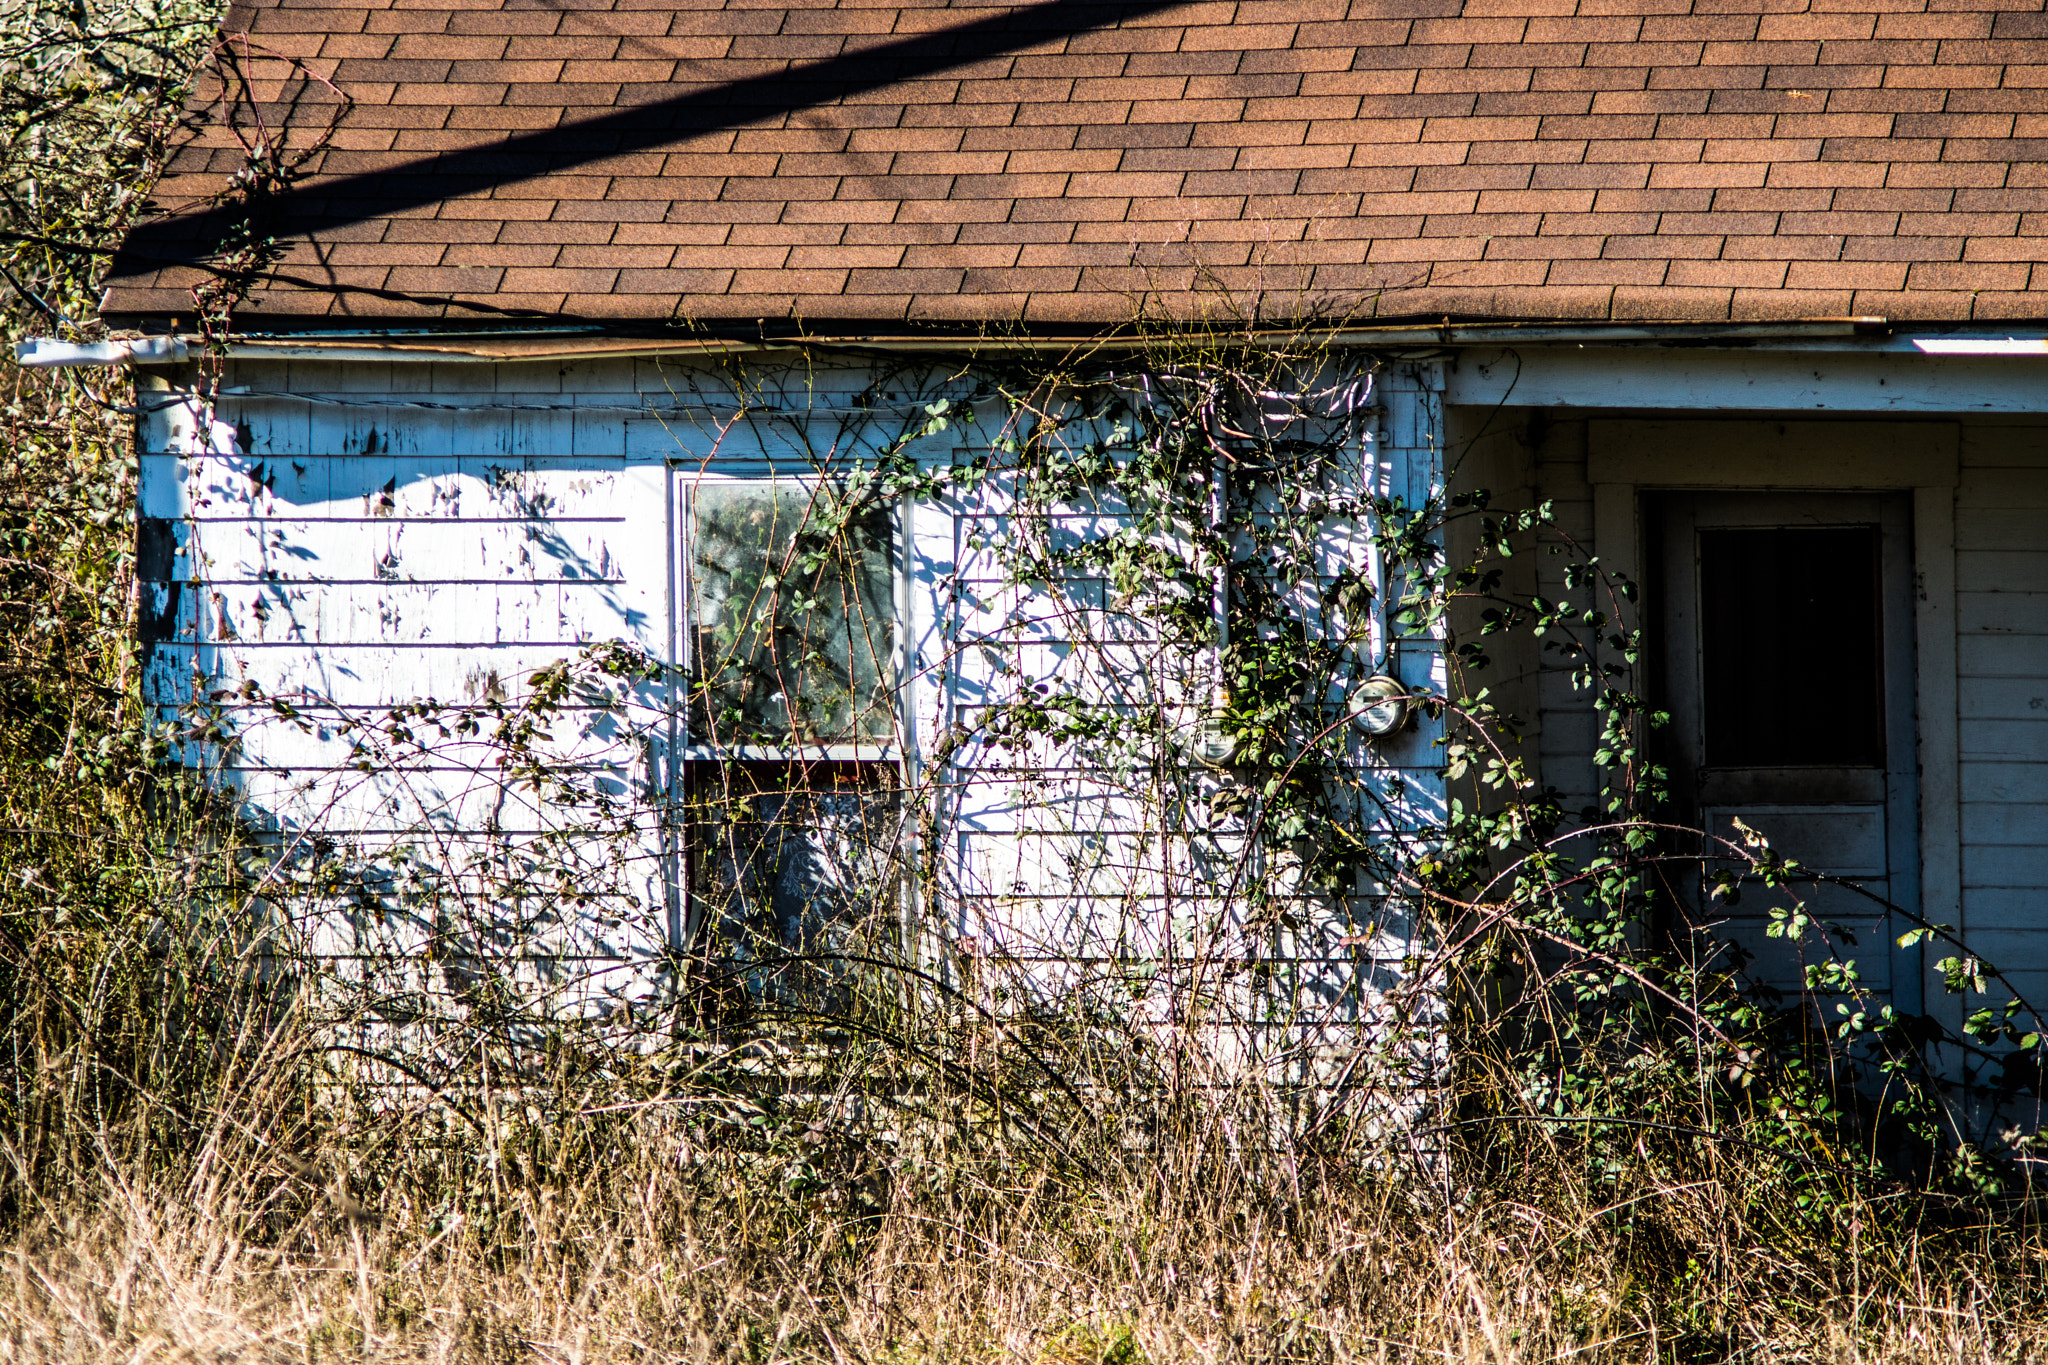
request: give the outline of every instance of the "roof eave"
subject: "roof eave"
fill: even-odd
[[[1883,317],[1859,316],[1760,322],[1566,322],[1546,321],[1409,323],[1328,328],[1174,329],[1168,323],[1103,332],[1009,334],[997,332],[903,333],[822,328],[746,336],[637,334],[629,328],[566,327],[547,329],[369,329],[241,334],[224,343],[226,356],[238,359],[356,360],[413,359],[442,362],[568,361],[654,357],[680,358],[794,349],[831,349],[915,354],[1105,352],[1137,352],[1191,336],[1264,347],[1456,347],[1515,344],[1743,344],[1883,338],[1895,327]]]

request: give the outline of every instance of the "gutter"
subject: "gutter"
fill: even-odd
[[[1172,339],[1170,331],[1027,336],[809,332],[739,337],[637,337],[580,327],[512,331],[378,330],[240,335],[214,352],[229,359],[342,361],[549,362],[665,357],[686,358],[783,351],[804,347],[958,356],[961,352],[1114,354],[1141,352]],[[1329,329],[1268,329],[1251,332],[1192,332],[1196,337],[1268,347],[1304,344],[1325,347],[1443,347],[1521,344],[1617,344],[1834,342],[1890,337],[1891,325],[1882,317],[1840,317],[1761,323],[1679,322],[1613,323],[1475,323],[1409,324]],[[16,344],[16,362],[28,367],[172,364],[205,350],[204,338],[184,334],[88,344],[35,339]]]
[[[1141,352],[1173,338],[1164,331],[1114,334],[936,336],[928,334],[794,332],[751,339],[706,337],[678,338],[492,333],[247,335],[227,343],[229,358],[337,360],[408,357],[448,361],[572,360],[741,354],[815,347],[920,354],[1080,352],[1090,354]],[[1498,345],[1514,342],[1602,342],[1837,340],[1889,334],[1889,323],[1876,316],[1769,323],[1524,324],[1502,323],[1382,326],[1326,330],[1275,328],[1247,333],[1193,332],[1194,336],[1266,347],[1305,344],[1333,347]]]
[[[377,330],[240,335],[214,353],[237,360],[366,361],[414,360],[444,363],[572,362],[609,359],[710,357],[814,348],[957,356],[963,353],[1135,354],[1175,339],[1173,332],[1026,336],[941,336],[926,334],[797,332],[753,338],[629,336],[576,326],[516,331]],[[1890,320],[1872,315],[1769,322],[1489,323],[1407,324],[1329,329],[1269,329],[1252,332],[1190,332],[1179,335],[1263,347],[1387,348],[1540,345],[1729,345],[1749,347],[1791,343],[1830,349],[1841,346],[1956,356],[2048,356],[2048,336],[1897,335]],[[204,337],[168,334],[86,344],[35,338],[16,343],[16,362],[29,369],[113,365],[143,366],[181,363],[205,351]]]
[[[15,344],[15,363],[25,368],[67,368],[84,366],[169,364],[186,361],[190,352],[190,339],[180,336],[151,336],[92,343],[69,343],[50,338],[28,338]]]

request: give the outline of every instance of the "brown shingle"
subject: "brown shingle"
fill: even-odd
[[[1964,251],[1964,260],[1986,262],[2019,261],[2033,263],[2048,261],[2048,236],[2017,236],[2002,238],[1980,238],[1967,240]]]
[[[1549,164],[1532,167],[1529,184],[1533,188],[1639,189],[1648,185],[1652,167],[1647,163],[1616,162],[1584,164]]]
[[[1673,260],[1664,282],[1670,285],[1742,289],[1776,289],[1783,287],[1788,267],[1785,262],[1723,260]]]
[[[1771,235],[1767,236],[1731,236],[1724,240],[1721,253],[1723,258],[1732,260],[1831,261],[1840,257],[1843,247],[1843,238],[1830,236]]]
[[[1224,288],[1394,317],[1405,311],[1505,317],[1788,317],[1868,306],[1935,318],[2048,316],[2048,37],[2048,19],[1990,4],[1873,0],[1324,0],[1047,0],[1005,7],[648,0],[509,8],[510,0],[403,0],[342,8],[265,0],[235,14],[272,53],[309,59],[355,101],[291,197],[276,275],[252,293],[252,317],[349,321],[567,313],[611,321],[810,319],[1111,324],[1139,288],[1193,310],[1196,266]],[[203,206],[241,165],[202,88],[156,200],[191,213],[137,233],[116,268],[105,307],[135,316],[189,313],[190,253],[217,231]],[[291,108],[288,66],[268,59],[252,67],[266,116],[308,147],[321,111]]]

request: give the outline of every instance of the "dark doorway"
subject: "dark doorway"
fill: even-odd
[[[1917,773],[1915,769],[1911,506],[1904,496],[1873,493],[1700,493],[1659,494],[1645,506],[1654,575],[1651,616],[1661,704],[1672,717],[1663,737],[1676,822],[1706,832],[1700,875],[1681,878],[1680,909],[1727,961],[1740,949],[1755,980],[1791,993],[1802,989],[1807,968],[1828,957],[1854,961],[1864,984],[1911,1010],[1919,1007],[1918,967],[1894,942],[1907,923],[1883,908],[1886,900],[1912,911],[1918,906]],[[1746,866],[1736,851],[1754,831],[1767,839],[1773,854],[1798,862],[1800,875],[1776,889],[1749,878],[1734,899],[1706,894],[1712,876]],[[1796,941],[1773,933],[1773,912],[1795,901],[1830,927]]]
[[[1885,758],[1883,645],[1878,526],[1830,528],[1790,527],[1697,530],[1705,764],[1716,768],[1829,765],[1882,767]]]

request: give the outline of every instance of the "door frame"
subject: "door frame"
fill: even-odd
[[[1705,416],[1649,419],[1592,419],[1588,425],[1588,479],[1594,491],[1595,552],[1603,565],[1639,584],[1644,582],[1646,531],[1642,493],[1663,491],[1908,491],[1912,494],[1916,757],[1918,761],[1920,912],[1927,920],[1962,929],[1954,507],[1959,468],[1960,428],[1955,422],[1728,418]],[[1923,954],[1917,948],[1894,951],[1894,1002],[1902,1009],[1935,1012],[1953,1029],[1962,1024],[1962,1000],[1927,988]],[[1641,628],[1641,603],[1627,606],[1625,627]]]
[[[1858,871],[1836,864],[1818,870],[1862,882],[1882,880],[1885,897],[1909,914],[1917,913],[1920,890],[1912,558],[1910,495],[1900,490],[1658,490],[1641,493],[1648,553],[1645,604],[1656,611],[1645,656],[1657,666],[1652,692],[1672,719],[1662,734],[1677,822],[1730,837],[1714,826],[1723,810],[1748,816],[1769,832],[1762,814],[1774,809],[1810,813],[1876,809],[1880,814],[1884,852],[1879,864]],[[1715,530],[1845,528],[1874,532],[1875,607],[1879,632],[1879,720],[1883,763],[1783,766],[1758,763],[1708,766],[1702,600],[1702,536]],[[1910,924],[1887,916],[1882,946],[1888,983],[1882,999],[1916,1011],[1920,1008],[1920,956],[1894,942]],[[1689,877],[1692,894],[1680,896],[1694,917],[1714,918],[1707,899]],[[1813,849],[1794,855],[1818,867]]]

